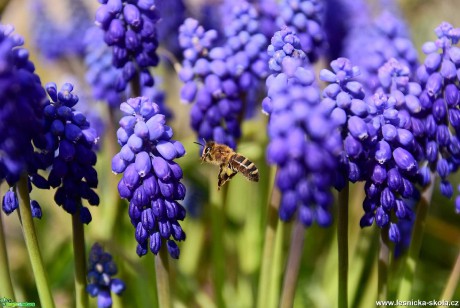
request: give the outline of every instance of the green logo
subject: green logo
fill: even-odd
[[[0,298],[0,307],[35,307],[35,303],[33,302],[15,302],[11,299],[5,297],[1,297],[3,298]]]

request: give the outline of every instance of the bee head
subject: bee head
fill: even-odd
[[[204,148],[203,149],[201,157],[202,162],[204,162],[208,160],[209,157],[210,159],[210,153],[215,143],[216,142],[210,141],[206,142],[206,141],[203,137],[203,142],[205,143],[194,142],[194,143],[199,145]]]

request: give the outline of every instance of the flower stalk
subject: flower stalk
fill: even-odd
[[[423,237],[429,206],[431,202],[435,184],[435,174],[430,174],[431,180],[429,185],[423,192],[420,200],[417,206],[417,210],[413,228],[412,235],[407,257],[406,257],[404,265],[404,272],[402,281],[399,290],[397,299],[404,300],[409,299],[414,281],[415,271],[416,265],[418,260]]]
[[[51,294],[45,269],[43,263],[41,255],[30,208],[30,199],[28,189],[27,176],[23,175],[17,185],[19,196],[19,210],[18,212],[22,227],[24,237],[32,268],[36,283],[41,304],[42,307],[48,307],[53,308],[55,305]]]
[[[6,238],[4,232],[3,224],[2,219],[2,215],[0,212],[0,270],[0,288],[2,291],[2,296],[15,300],[15,296],[12,284],[10,273],[7,250],[6,245]]]
[[[159,253],[155,257],[155,263],[156,279],[158,299],[158,307],[168,308],[172,307],[171,294],[169,271],[169,267],[168,258],[169,258],[168,253],[166,249],[160,249]]]
[[[88,307],[88,295],[86,291],[86,273],[87,269],[86,264],[86,255],[85,244],[84,229],[83,224],[80,219],[78,215],[72,215],[73,246],[74,254],[75,286],[75,291],[76,307],[80,308],[84,308]]]
[[[380,236],[379,256],[378,263],[378,293],[377,298],[380,300],[388,300],[388,277],[390,258],[390,252],[391,252],[389,239],[388,234],[388,226],[386,226],[381,229]]]
[[[338,226],[337,230],[338,244],[338,276],[339,274],[338,283],[338,308],[346,308],[348,305],[348,213],[349,203],[348,205],[349,197],[349,186],[348,181],[346,185],[339,193],[338,206],[339,204],[338,213]]]
[[[304,245],[305,233],[305,228],[301,222],[296,219],[294,223],[291,240],[291,244],[288,258],[286,266],[286,273],[284,279],[282,292],[280,304],[280,307],[285,308],[293,307],[294,302],[294,298],[296,289],[302,254]]]

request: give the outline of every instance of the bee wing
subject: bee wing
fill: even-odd
[[[218,177],[218,189],[219,191],[221,187],[234,176],[237,174],[237,171],[235,171],[224,164],[221,164],[220,167],[220,171]]]

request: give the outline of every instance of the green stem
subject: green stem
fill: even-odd
[[[155,265],[156,279],[158,299],[158,307],[164,308],[168,308],[172,307],[170,288],[168,254],[166,247],[162,247],[159,252],[155,257]],[[163,242],[163,246],[167,245]]]
[[[450,301],[452,298],[458,285],[460,277],[460,252],[457,257],[457,259],[453,269],[451,273],[446,286],[444,290],[440,299],[441,300],[446,301]]]
[[[225,307],[225,303],[223,295],[223,289],[225,273],[225,265],[224,230],[224,190],[221,191],[217,190],[217,182],[215,178],[210,178],[210,191],[211,213],[212,246],[212,252],[213,280],[214,290],[217,307]]]
[[[261,269],[259,278],[257,304],[257,308],[263,308],[267,307],[267,302],[269,298],[270,273],[272,268],[274,255],[275,235],[275,230],[277,229],[278,221],[278,205],[280,201],[280,192],[274,187],[275,169],[272,167],[269,185],[272,189],[267,211],[267,217],[264,242],[263,254],[261,264]]]
[[[105,164],[105,168],[102,170],[108,172],[102,180],[100,187],[104,205],[102,208],[104,212],[103,213],[104,220],[99,229],[100,231],[100,239],[105,242],[109,241],[113,236],[114,231],[120,211],[119,202],[120,199],[117,191],[118,181],[118,177],[112,173],[110,163],[112,159],[118,151],[118,146],[116,142],[116,130],[115,126],[116,120],[115,111],[107,105],[109,116],[109,120],[107,124],[106,140],[104,142],[104,153],[106,160],[101,164]]]
[[[47,281],[46,272],[44,268],[36,234],[30,207],[30,200],[28,188],[28,180],[26,175],[23,175],[18,183],[19,199],[19,210],[18,212],[22,227],[25,241],[37,287],[42,308],[55,307],[49,286]]]
[[[271,273],[268,279],[270,282],[267,297],[268,295],[268,308],[278,308],[280,301],[280,287],[284,266],[284,254],[285,232],[287,227],[285,222],[284,224],[278,220],[275,231],[275,240]]]
[[[284,279],[282,292],[280,306],[282,308],[288,308],[293,307],[294,299],[297,283],[303,249],[305,236],[305,228],[297,218],[294,223],[294,227],[292,233],[289,253],[288,260],[286,266],[286,271]]]
[[[79,215],[74,214],[72,217],[73,243],[74,256],[75,284],[75,289],[76,307],[81,308],[88,307],[88,295],[86,291],[86,270],[87,272],[86,263],[85,243],[84,234],[84,230],[82,222],[80,220]]]
[[[10,274],[10,270],[8,261],[8,257],[6,245],[6,238],[4,234],[4,230],[2,220],[2,215],[0,212],[0,290],[2,290],[1,296],[11,299],[14,301],[15,297]]]
[[[338,202],[339,206],[338,211],[338,226],[337,230],[338,244],[338,273],[339,277],[338,282],[338,308],[347,308],[348,306],[348,245],[348,212],[349,204],[348,206],[349,196],[349,186],[348,181],[346,185],[339,193],[339,197]]]
[[[400,300],[411,300],[410,295],[414,280],[416,265],[418,260],[426,223],[426,219],[434,188],[435,182],[435,178],[434,174],[431,174],[431,181],[428,187],[423,192],[420,200],[417,206],[417,211],[414,223],[410,245],[408,250],[408,254],[405,260],[403,276],[397,298]]]
[[[389,227],[386,226],[380,230],[380,246],[379,250],[378,273],[378,300],[388,300],[388,275],[390,255],[390,249],[389,244],[388,231]]]

